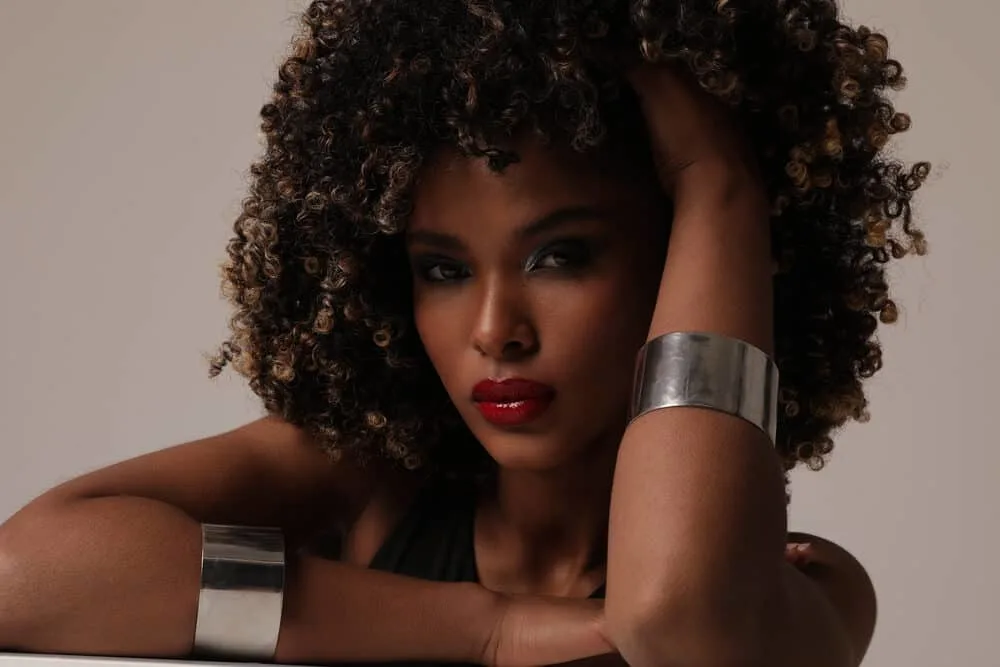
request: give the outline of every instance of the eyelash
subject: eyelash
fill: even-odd
[[[468,276],[468,272],[467,268],[457,262],[440,258],[429,258],[421,261],[416,264],[417,273],[420,279],[428,283],[446,283],[458,281]],[[452,275],[444,275],[449,272],[453,272],[458,273],[463,272],[467,275],[456,276]],[[435,271],[440,276],[434,276]]]
[[[592,259],[593,251],[586,242],[579,240],[567,240],[551,243],[530,257],[524,264],[524,268],[529,271],[575,271],[584,268]],[[468,267],[454,260],[439,256],[417,257],[413,262],[418,277],[425,282],[438,284],[458,282],[467,278],[472,274]],[[554,266],[540,266],[545,259],[559,257]]]

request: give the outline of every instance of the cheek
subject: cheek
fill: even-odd
[[[647,334],[656,292],[640,285],[628,275],[622,279],[611,280],[580,287],[573,295],[565,294],[559,299],[554,299],[545,312],[551,335],[548,340],[552,362],[583,386],[605,386],[608,391],[621,391],[621,383],[630,384],[635,356]]]
[[[461,306],[455,299],[440,294],[434,295],[425,294],[420,288],[414,290],[414,320],[420,340],[430,360],[438,374],[446,385],[453,369],[457,365],[463,349],[460,324]]]

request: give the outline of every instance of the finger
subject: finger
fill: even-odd
[[[785,550],[785,558],[794,564],[806,564],[812,561],[814,550],[812,545],[808,543],[787,543]]]

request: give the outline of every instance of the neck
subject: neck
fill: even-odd
[[[611,489],[617,450],[609,438],[590,448],[580,461],[561,468],[543,471],[500,469],[482,504],[477,523],[478,542],[482,549],[477,555],[481,578],[491,578],[498,589],[514,592],[540,592],[554,594],[584,591],[585,596],[603,581]]]

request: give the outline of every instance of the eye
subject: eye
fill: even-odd
[[[459,267],[440,264],[435,264],[426,271],[426,276],[428,280],[435,281],[444,281],[455,280],[463,277],[463,270]]]
[[[470,273],[467,267],[458,262],[441,258],[427,257],[414,260],[414,267],[419,278],[430,283],[445,283],[458,281],[469,277]]]
[[[568,240],[556,242],[545,247],[527,260],[525,268],[529,270],[544,269],[548,270],[557,269],[571,269],[584,267],[592,258],[592,251],[587,242],[580,240]]]
[[[572,263],[572,258],[564,253],[556,251],[549,252],[539,257],[536,262],[535,261],[531,268],[561,268]]]

